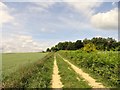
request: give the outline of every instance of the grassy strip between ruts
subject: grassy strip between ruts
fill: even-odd
[[[87,89],[91,88],[86,81],[82,78],[72,69],[70,65],[69,65],[64,61],[63,60],[60,56],[59,57],[57,53],[56,56],[57,64],[59,69],[59,73],[61,77],[61,81],[64,86],[62,87],[65,88],[89,88]]]
[[[31,64],[27,66],[22,68],[22,67],[16,72],[12,73],[9,77],[6,77],[3,81],[3,88],[47,88],[51,87],[51,83],[53,68],[53,53],[51,53],[47,55],[42,59],[33,64]]]

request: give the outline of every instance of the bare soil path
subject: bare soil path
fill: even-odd
[[[53,69],[52,82],[52,88],[62,88],[63,86],[61,81],[60,80],[61,77],[60,77],[57,64],[56,59],[56,55],[54,55],[54,65]]]
[[[90,75],[84,72],[79,68],[74,65],[67,60],[65,59],[60,55],[59,55],[62,59],[70,65],[71,65],[71,66],[76,73],[77,73],[85,79],[88,83],[88,84],[94,88],[106,88],[101,84],[103,83],[101,83],[95,82],[97,81],[90,76],[88,76]]]

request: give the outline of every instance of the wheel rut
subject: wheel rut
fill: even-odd
[[[84,78],[88,83],[91,87],[96,88],[104,88],[106,87],[102,85],[104,84],[96,82],[97,81],[90,76],[88,76],[90,75],[82,71],[83,70],[79,68],[74,65],[67,60],[63,58],[60,54],[58,54],[60,57],[72,67],[74,71]]]
[[[58,68],[56,59],[56,55],[54,55],[54,65],[53,69],[52,82],[52,88],[62,88],[63,86],[61,80],[60,82],[61,77],[60,77]]]

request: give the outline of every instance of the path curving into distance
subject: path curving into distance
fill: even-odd
[[[79,68],[74,65],[67,60],[63,58],[60,54],[58,54],[60,57],[72,67],[74,71],[84,78],[88,83],[88,84],[94,88],[104,88],[106,87],[101,84],[103,83],[101,83],[95,82],[97,81],[90,76],[88,76],[90,75],[84,72]]]
[[[61,80],[60,82],[61,77],[60,77],[58,68],[56,60],[56,55],[54,55],[54,65],[53,69],[52,82],[52,88],[62,88],[63,86]]]

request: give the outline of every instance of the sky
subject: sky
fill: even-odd
[[[86,38],[90,39],[94,37],[105,37],[103,38],[111,37],[114,39],[118,40],[118,3],[116,2],[98,2],[98,0],[95,0],[95,2],[79,2],[79,0],[76,0],[76,2],[73,1],[75,0],[71,0],[71,2],[62,1],[60,2],[56,2],[53,0],[48,0],[51,2],[0,2],[1,13],[0,16],[0,26],[2,34],[1,41],[2,39],[2,45],[0,45],[0,49],[4,52],[37,52],[45,50],[49,47],[49,48],[55,45],[59,42],[66,41],[71,41],[82,40]]]

